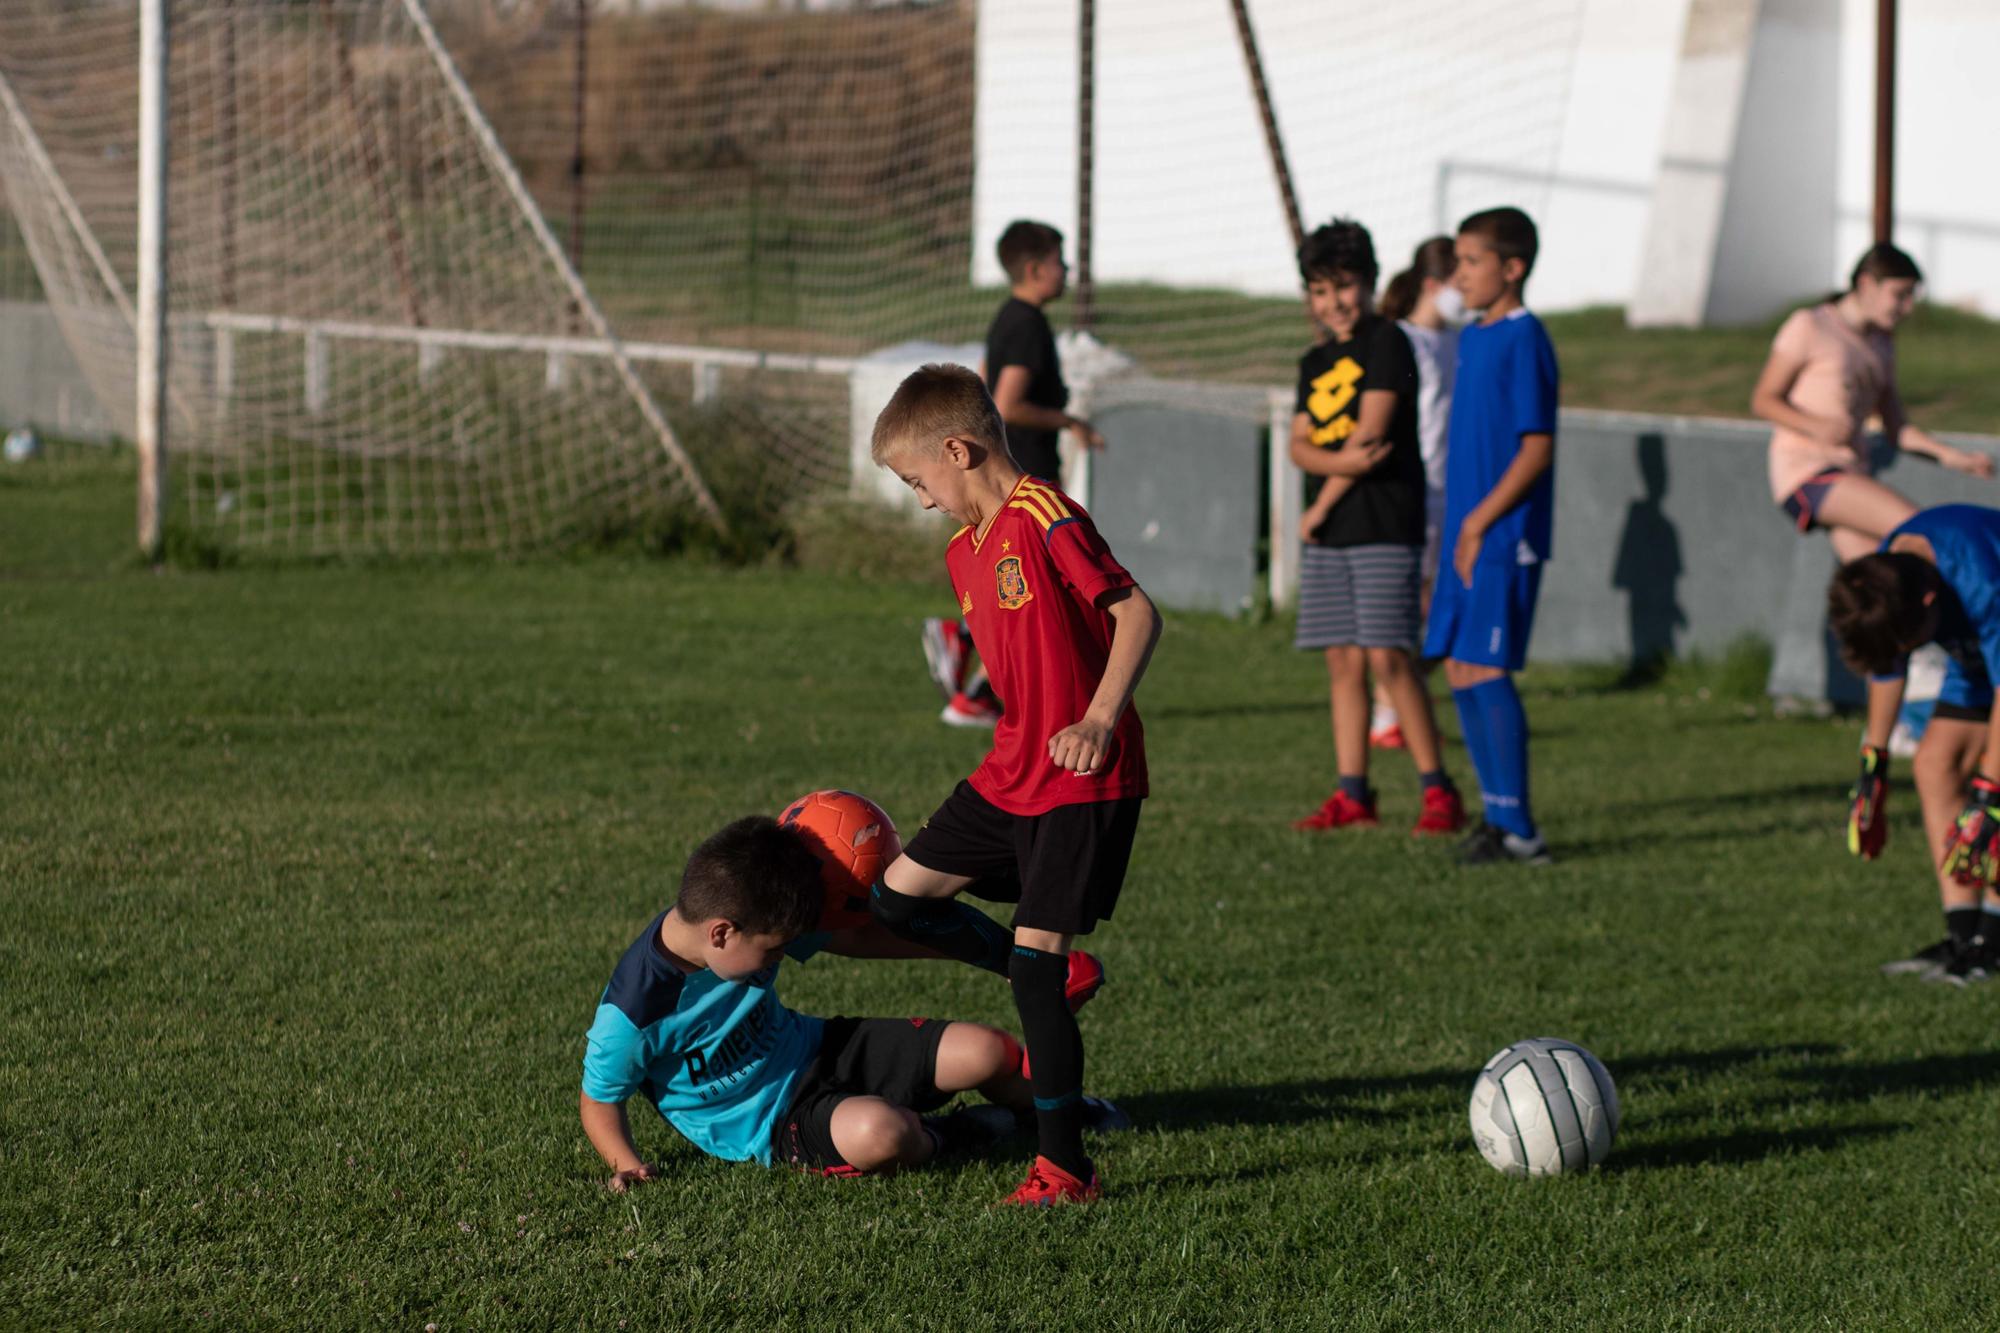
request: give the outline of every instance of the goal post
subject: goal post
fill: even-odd
[[[312,554],[517,550],[683,522],[729,536],[724,511],[618,331],[564,253],[418,0],[172,0],[142,0],[27,0],[0,13],[0,181],[64,337],[111,417],[129,423],[138,458],[138,542],[156,552],[171,520],[233,544]]]

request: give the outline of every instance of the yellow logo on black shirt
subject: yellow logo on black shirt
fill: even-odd
[[[1007,610],[1018,609],[1034,599],[1025,579],[1021,558],[1017,556],[1006,556],[995,565],[997,601],[1001,608]]]
[[[1363,377],[1362,367],[1350,357],[1343,356],[1328,370],[1312,381],[1312,391],[1307,400],[1308,410],[1316,422],[1322,423],[1310,434],[1312,443],[1323,446],[1340,443],[1353,433],[1357,423],[1353,417],[1337,417],[1355,397],[1357,384]]]

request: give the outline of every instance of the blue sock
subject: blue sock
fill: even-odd
[[[1365,803],[1368,799],[1368,784],[1365,776],[1340,775],[1338,782],[1339,790],[1354,801]]]
[[[1489,756],[1490,744],[1486,720],[1474,691],[1453,689],[1453,699],[1460,719],[1465,742],[1475,778],[1483,799],[1493,785],[1489,778],[1494,766]]]
[[[1527,719],[1511,675],[1476,686],[1468,692],[1484,718],[1491,770],[1481,767],[1482,796],[1486,821],[1527,840],[1537,836],[1529,802]]]

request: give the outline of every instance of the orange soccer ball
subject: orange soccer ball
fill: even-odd
[[[901,843],[893,822],[877,804],[862,796],[842,789],[811,792],[788,805],[779,817],[779,823],[802,834],[821,861],[824,894],[819,929],[834,930],[865,925],[872,919],[869,908],[870,890],[886,868],[901,854]]]

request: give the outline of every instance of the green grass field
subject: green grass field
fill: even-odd
[[[835,782],[870,791],[911,829],[979,757],[981,738],[938,727],[913,636],[945,599],[933,585],[632,560],[147,572],[126,558],[131,486],[120,459],[66,454],[0,473],[0,630],[8,701],[0,758],[0,1323],[25,1326],[776,1328],[1840,1328],[1977,1326],[1995,1306],[1994,1013],[2000,994],[1880,980],[1875,964],[1935,935],[1934,905],[1907,791],[1884,863],[1851,862],[1838,835],[1854,725],[1772,721],[1754,702],[1755,671],[1681,665],[1645,689],[1619,689],[1616,670],[1529,673],[1538,797],[1560,866],[1468,874],[1395,828],[1313,840],[1286,828],[1329,784],[1320,667],[1288,648],[1287,626],[1174,616],[1142,694],[1155,782],[1119,917],[1095,938],[1113,981],[1084,1017],[1092,1088],[1124,1101],[1142,1127],[1095,1146],[1110,1192],[1103,1206],[1030,1217],[991,1210],[1032,1149],[884,1181],[829,1182],[698,1158],[647,1110],[634,1123],[667,1178],[617,1199],[575,1120],[581,1037],[615,958],[667,896],[690,844],[724,820]],[[1605,1169],[1531,1184],[1494,1174],[1471,1148],[1464,1112],[1473,1072],[1501,1044],[1536,1033],[1581,1040],[1618,1076],[1627,1118]],[[786,969],[784,996],[801,1010],[1012,1019],[1002,984],[956,965],[827,961]],[[1414,781],[1398,759],[1380,773],[1392,826],[1415,817]]]

